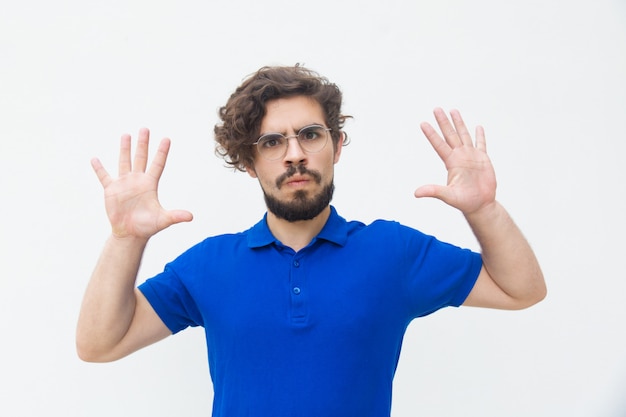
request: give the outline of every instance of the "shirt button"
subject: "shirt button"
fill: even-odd
[[[299,294],[301,293],[301,289],[298,287],[294,287],[293,290],[294,294],[298,295]]]
[[[296,267],[299,267],[300,264],[298,260],[294,260],[293,264],[295,268]]]

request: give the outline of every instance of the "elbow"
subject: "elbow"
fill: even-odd
[[[547,295],[547,288],[542,274],[539,272],[536,274],[527,276],[522,285],[515,289],[510,291],[505,291],[501,289],[502,293],[506,294],[505,298],[500,300],[501,302],[490,306],[493,307],[508,310],[523,310],[531,307],[539,303],[545,299]]]
[[[94,351],[83,349],[77,347],[77,354],[78,358],[84,362],[91,363],[103,363],[112,362],[118,359],[117,358],[113,358],[108,355],[98,353]]]
[[[547,287],[543,273],[539,270],[536,280],[537,284],[535,288],[534,295],[533,303],[530,305],[534,305],[544,300],[547,296]]]
[[[544,300],[547,296],[547,288],[545,284],[546,283],[544,283],[541,288],[541,289],[537,291],[534,298],[529,306],[529,307],[539,303],[540,302]]]
[[[523,300],[520,300],[516,308],[513,309],[517,310],[521,310],[529,308],[539,303],[544,300],[547,295],[547,290],[542,292],[534,295]]]
[[[547,296],[547,287],[544,282],[541,290],[540,291],[536,300],[535,304],[540,302],[544,300]]]
[[[98,358],[96,346],[94,342],[94,338],[82,329],[80,322],[76,330],[75,339],[75,347],[77,355],[79,359],[85,362],[98,362]]]
[[[84,362],[91,363],[99,363],[102,361],[98,361],[96,356],[93,355],[83,350],[79,349],[77,349],[77,355],[80,360]]]
[[[92,363],[98,363],[105,362],[97,352],[97,351],[90,346],[84,343],[81,343],[77,338],[76,345],[76,352],[79,359],[85,362]]]
[[[531,291],[527,293],[525,297],[518,299],[518,304],[516,310],[520,310],[528,308],[533,306],[539,303],[544,300],[547,296],[547,288],[544,280],[542,274],[537,280],[537,284],[533,287]]]
[[[105,349],[101,347],[90,338],[81,337],[77,334],[76,341],[76,352],[79,359],[85,362],[92,363],[100,363],[111,362],[118,359],[110,354],[113,352],[109,349]]]

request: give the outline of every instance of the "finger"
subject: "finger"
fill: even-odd
[[[436,120],[441,131],[446,141],[452,148],[457,147],[462,145],[463,143],[460,137],[452,123],[451,123],[443,109],[439,108],[435,108],[433,112]]]
[[[459,111],[455,109],[450,111],[450,115],[456,131],[460,139],[462,144],[467,145],[473,145],[472,138],[463,120]]]
[[[486,141],[486,139],[484,129],[482,126],[477,126],[476,129],[476,148],[481,151],[486,152],[487,152]]]
[[[439,200],[452,207],[458,208],[455,203],[455,199],[453,191],[449,187],[441,185],[436,185],[432,184],[428,185],[422,186],[415,190],[414,195],[417,198],[435,198]]]
[[[172,210],[168,212],[168,213],[171,223],[172,224],[176,224],[182,222],[188,222],[193,220],[193,215],[191,212],[184,210]]]
[[[171,143],[170,139],[164,137],[160,143],[155,156],[147,172],[151,176],[158,180],[162,174],[163,170],[164,170]]]
[[[431,184],[429,185],[425,185],[420,187],[415,190],[414,195],[417,198],[423,198],[427,197],[439,199],[445,202],[447,198],[448,187],[440,185]]]
[[[434,128],[427,122],[423,122],[420,126],[421,129],[433,148],[442,160],[445,160],[450,153],[451,149],[449,145],[444,141]]]
[[[122,136],[120,142],[120,150],[118,166],[118,175],[121,176],[126,174],[130,172],[131,168],[130,154],[131,152],[131,140],[130,135],[126,134]]]
[[[193,220],[193,216],[191,212],[184,210],[170,210],[166,211],[164,210],[162,214],[159,218],[157,222],[157,226],[159,230],[163,230],[175,224],[183,222],[188,222]]]
[[[146,127],[139,130],[137,145],[133,165],[133,172],[145,172],[147,164],[148,159],[149,139],[149,131]]]
[[[107,187],[112,181],[111,177],[103,166],[101,162],[98,158],[93,158],[91,161],[91,165],[94,171],[103,187]]]

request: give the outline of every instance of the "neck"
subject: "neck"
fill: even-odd
[[[318,235],[326,223],[330,215],[330,206],[327,206],[322,212],[312,219],[292,222],[276,217],[271,211],[268,211],[267,218],[268,226],[271,232],[281,243],[297,252],[308,245],[314,237]]]

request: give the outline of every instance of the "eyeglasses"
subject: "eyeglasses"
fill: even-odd
[[[324,149],[328,141],[328,132],[332,130],[321,125],[313,124],[302,128],[296,135],[286,136],[280,133],[268,133],[263,135],[255,142],[250,145],[256,145],[259,153],[262,157],[268,160],[273,161],[283,158],[287,152],[289,139],[296,138],[301,148],[307,153],[317,153]]]

